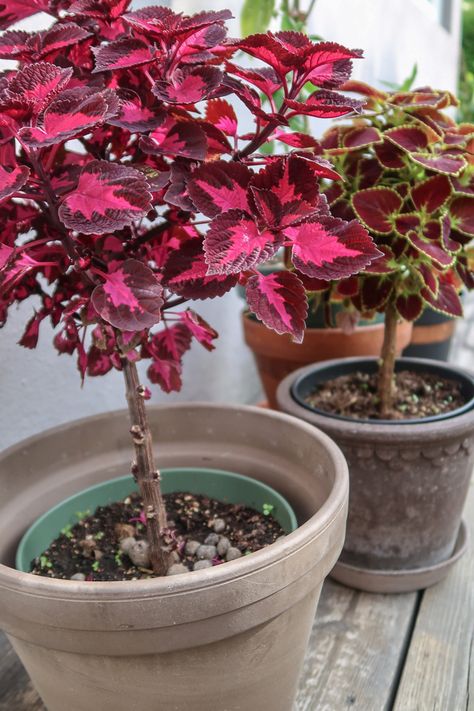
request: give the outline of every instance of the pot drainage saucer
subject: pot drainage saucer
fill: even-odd
[[[453,554],[447,560],[431,566],[407,570],[373,570],[338,562],[330,573],[331,578],[349,587],[372,593],[397,593],[412,592],[432,586],[445,578],[455,563],[460,559],[467,549],[468,541],[468,532],[465,522],[462,520]]]

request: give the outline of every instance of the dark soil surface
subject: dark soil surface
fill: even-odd
[[[99,508],[91,516],[89,512],[78,512],[78,523],[62,530],[61,534],[44,553],[32,561],[31,570],[34,574],[63,579],[69,579],[78,574],[87,581],[111,581],[155,577],[152,570],[133,563],[120,546],[124,539],[132,537],[139,541],[146,541],[146,526],[139,520],[142,513],[141,499],[138,494],[132,494],[123,501]],[[265,507],[265,512],[259,512],[241,505],[224,503],[198,495],[183,493],[164,494],[169,526],[166,532],[166,539],[172,552],[170,564],[184,565],[190,572],[201,556],[188,554],[185,549],[186,543],[190,541],[202,543],[213,533],[215,541],[225,538],[234,553],[234,558],[256,551],[274,542],[285,533],[279,524],[271,515],[271,506]],[[215,554],[209,564],[216,565],[226,562],[226,555]],[[221,536],[215,533],[219,528]]]
[[[422,418],[449,412],[465,404],[465,399],[461,392],[461,387],[457,382],[431,374],[403,371],[395,374],[395,393],[393,410],[389,416],[383,418],[396,420]],[[307,404],[325,412],[360,419],[379,419],[376,375],[357,372],[333,379],[317,386],[317,390],[306,398]]]

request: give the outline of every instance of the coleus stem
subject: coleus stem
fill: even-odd
[[[383,418],[387,418],[392,408],[394,392],[394,379],[396,352],[396,340],[398,316],[394,301],[390,300],[386,307],[385,314],[384,339],[382,347],[378,377],[377,389],[379,401],[380,415]]]

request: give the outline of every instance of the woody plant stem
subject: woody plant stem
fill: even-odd
[[[396,353],[396,339],[398,315],[393,301],[389,301],[385,313],[384,338],[382,348],[378,375],[377,390],[379,402],[380,414],[381,418],[387,418],[392,408],[394,392],[394,377]]]

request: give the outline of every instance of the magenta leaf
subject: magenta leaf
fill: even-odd
[[[240,210],[230,210],[214,218],[204,240],[204,244],[206,255],[206,261],[209,266],[208,274],[228,274],[237,273],[255,266],[271,258],[282,244],[283,238],[267,230],[260,231],[254,219],[248,214]]]
[[[271,140],[276,140],[296,148],[308,148],[321,149],[321,144],[315,139],[307,134],[296,132],[288,133],[280,129],[271,136]]]
[[[31,33],[19,30],[6,31],[0,39],[0,57],[5,59],[14,58],[32,61],[37,61],[46,57],[47,55],[75,44],[91,36],[90,32],[73,23],[62,23],[45,31]]]
[[[188,328],[192,335],[206,350],[211,351],[215,349],[213,342],[218,336],[218,334],[204,319],[191,309],[188,309],[179,315],[183,324]]]
[[[303,284],[294,273],[283,271],[267,275],[257,274],[249,278],[246,289],[246,297],[250,309],[266,326],[280,334],[290,333],[294,342],[301,343],[304,337],[305,321],[308,309],[306,295]]]
[[[382,187],[363,189],[354,194],[352,200],[352,205],[359,219],[371,230],[380,234],[389,234],[393,229],[393,221],[401,207],[403,202],[400,196],[393,189]]]
[[[100,72],[110,70],[126,69],[127,68],[147,64],[153,61],[154,57],[153,49],[149,44],[138,39],[130,38],[123,38],[105,45],[91,48],[95,58],[96,65],[93,72]]]
[[[205,165],[195,170],[188,184],[189,195],[198,210],[207,216],[214,217],[222,212],[233,209],[248,211],[249,207],[247,195],[247,189],[252,173],[247,167],[240,163],[234,162],[216,161]]]
[[[202,160],[206,157],[207,145],[206,135],[201,127],[195,123],[190,121],[175,121],[170,118],[149,135],[141,137],[140,146],[144,152],[154,155],[164,155],[174,157],[180,156],[196,160]]]
[[[141,133],[151,131],[159,127],[166,119],[166,114],[163,109],[156,107],[151,108],[143,105],[139,96],[136,92],[129,90],[119,90],[117,93],[120,99],[120,104],[116,115],[108,119],[108,123],[131,131]]]
[[[37,113],[43,108],[47,101],[51,99],[68,84],[72,75],[73,69],[62,69],[52,64],[45,62],[40,62],[24,66],[9,82],[7,90],[8,94],[32,105]]]
[[[193,238],[173,250],[165,264],[163,277],[163,281],[169,290],[185,298],[196,299],[206,299],[224,295],[238,282],[238,275],[234,274],[226,275],[208,275],[209,267],[205,260],[202,240],[198,238]]]
[[[76,189],[67,195],[59,209],[59,218],[69,228],[85,234],[99,234],[120,229],[131,224],[137,218],[144,217],[151,208],[151,197],[145,177],[135,169],[106,161],[93,160],[83,168]]]
[[[208,97],[220,84],[222,80],[222,72],[219,68],[212,66],[202,66],[198,65],[194,67],[188,67],[182,70],[177,69],[174,73],[171,81],[157,81],[152,90],[155,96],[161,100],[173,104],[191,104],[196,103]]]
[[[107,274],[105,282],[95,288],[92,294],[92,304],[101,317],[113,326],[125,331],[137,331],[153,326],[161,319],[162,293],[162,286],[150,268],[135,259],[128,259],[113,271]]]
[[[207,102],[206,113],[206,121],[212,124],[226,135],[229,136],[236,136],[237,132],[237,118],[234,109],[228,102],[223,99],[214,99]]]
[[[356,111],[360,111],[362,104],[360,101],[351,99],[341,94],[326,90],[320,90],[311,94],[305,102],[301,102],[288,99],[286,103],[288,107],[294,109],[294,114],[299,114],[308,115],[320,118],[335,118]]]
[[[4,200],[18,191],[24,186],[28,179],[30,172],[26,166],[17,166],[10,172],[0,165],[0,202]]]
[[[3,0],[0,4],[0,30],[8,28],[11,25],[21,20],[36,14],[40,12],[48,10],[48,0]]]
[[[456,229],[462,233],[470,236],[474,236],[474,198],[468,197],[457,197],[452,202],[449,209],[450,215]]]
[[[263,34],[257,34],[251,35],[237,42],[236,46],[246,53],[262,61],[272,67],[280,76],[284,76],[291,69],[301,66],[304,60],[303,53],[296,53],[287,45],[270,32]]]
[[[356,58],[361,58],[362,54],[361,50],[351,50],[332,42],[322,42],[315,44],[311,44],[307,49],[305,53],[306,57],[301,71],[306,73],[305,80],[310,81],[315,85],[320,87],[329,89],[338,87],[350,77],[352,66],[351,59]]]
[[[180,364],[173,360],[161,358],[156,358],[147,369],[147,376],[153,384],[158,384],[164,392],[168,393],[173,392],[179,392],[182,386],[181,373],[182,369]]]
[[[417,210],[423,210],[425,213],[430,214],[441,208],[446,202],[451,194],[451,184],[448,178],[443,175],[435,175],[422,182],[417,184],[411,189],[410,196],[413,203]]]
[[[348,277],[368,265],[373,260],[381,255],[366,231],[357,221],[347,222],[337,218],[324,216],[311,218],[297,225],[285,228],[285,236],[290,239],[292,244],[292,262],[299,271],[308,276],[326,280]]]

